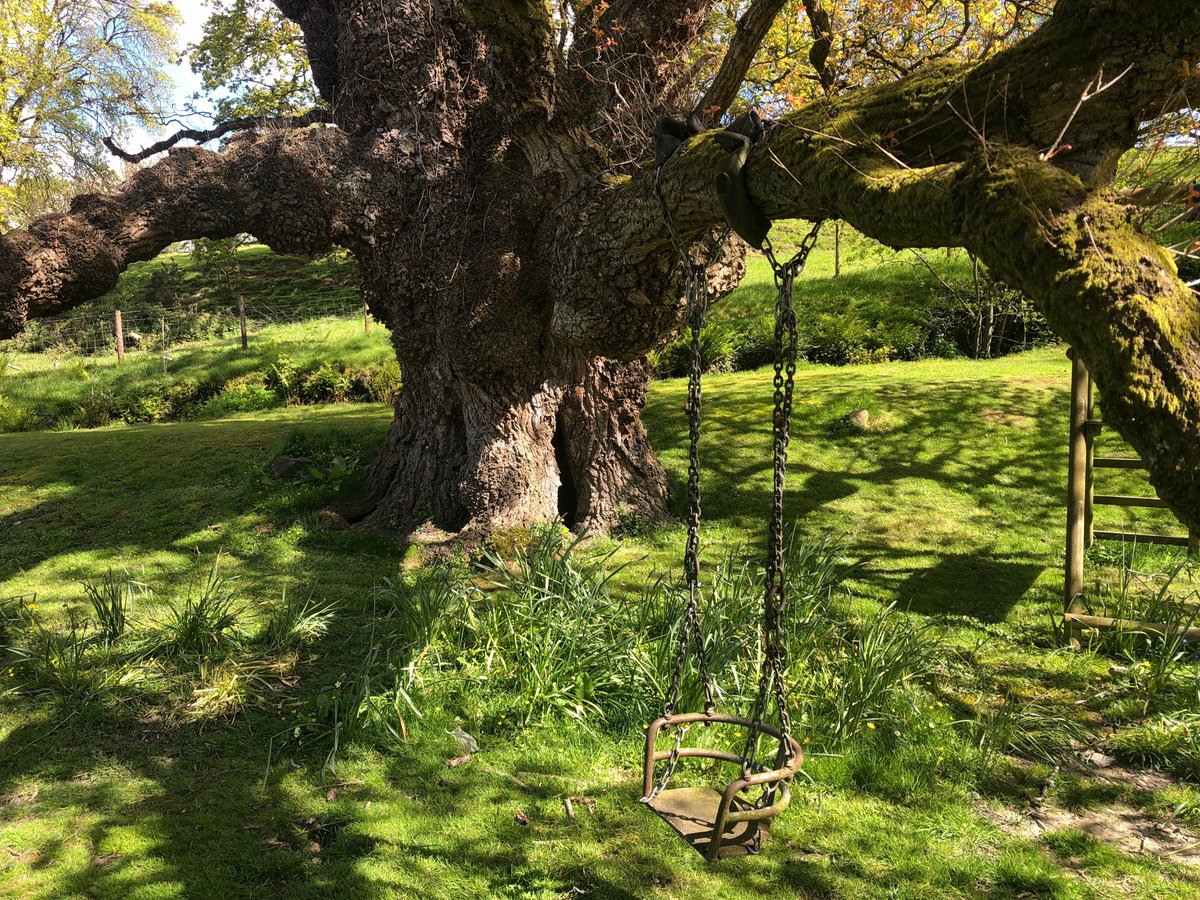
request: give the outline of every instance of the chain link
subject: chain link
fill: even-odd
[[[743,776],[749,776],[756,765],[762,721],[766,713],[768,697],[773,692],[786,749],[791,732],[791,723],[783,674],[786,668],[786,644],[782,629],[786,603],[783,521],[784,493],[798,347],[798,333],[793,297],[795,279],[802,272],[817,241],[823,221],[818,219],[792,259],[780,265],[768,239],[764,245],[764,251],[772,268],[776,287],[773,436],[773,488],[764,595],[763,664],[749,730],[742,757]],[[772,787],[765,794],[763,802],[769,804],[775,791]]]
[[[671,240],[682,261],[686,277],[686,318],[690,331],[690,356],[687,403],[689,441],[687,495],[687,536],[684,558],[684,570],[688,599],[677,647],[675,669],[663,706],[663,716],[669,718],[675,711],[680,699],[689,648],[694,645],[704,696],[705,714],[713,714],[716,705],[714,684],[710,671],[700,619],[699,531],[701,520],[701,496],[699,447],[702,401],[702,383],[703,361],[701,349],[701,336],[708,300],[707,270],[718,258],[730,233],[727,227],[708,262],[698,262],[691,256],[679,235],[661,189],[662,167],[656,171],[655,190]],[[675,771],[687,728],[680,729],[663,776],[647,799],[652,799],[665,788]]]
[[[786,602],[784,563],[783,504],[798,347],[798,328],[793,303],[794,281],[804,268],[818,238],[822,222],[818,220],[791,259],[781,265],[768,238],[763,249],[772,268],[776,288],[773,437],[773,489],[764,596],[763,665],[742,760],[743,775],[749,776],[756,766],[762,724],[769,696],[774,696],[786,750],[792,729],[783,674],[786,668],[786,645],[782,631]],[[715,709],[715,692],[700,624],[699,532],[701,510],[699,443],[701,417],[703,364],[700,338],[708,299],[707,268],[713,264],[730,232],[727,228],[711,260],[702,264],[693,259],[680,237],[661,189],[662,166],[656,171],[655,190],[672,243],[683,262],[686,275],[686,316],[691,336],[687,408],[689,429],[688,526],[684,563],[688,600],[677,648],[673,678],[663,705],[663,717],[670,718],[679,702],[689,647],[694,643],[705,700],[705,713],[712,714]],[[687,728],[680,729],[661,779],[646,800],[654,799],[667,785],[677,766]],[[770,805],[776,788],[767,787],[758,805]]]

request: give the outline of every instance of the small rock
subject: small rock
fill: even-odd
[[[272,460],[268,465],[269,473],[278,478],[289,478],[306,472],[316,464],[315,460],[307,457],[294,457],[282,455]]]
[[[1085,755],[1084,761],[1097,768],[1110,768],[1116,763],[1116,759],[1099,751],[1094,751]]]
[[[473,754],[479,751],[479,746],[475,738],[460,727],[456,727],[448,733],[452,735],[462,750],[466,754]]]
[[[864,409],[856,409],[847,414],[845,418],[848,425],[855,430],[862,432],[868,430],[870,425],[870,415],[868,410]]]

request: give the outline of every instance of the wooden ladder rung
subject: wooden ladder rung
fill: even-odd
[[[1092,534],[1096,540],[1106,540],[1145,543],[1150,543],[1173,546],[1189,547],[1190,541],[1187,536],[1146,534],[1142,533],[1095,530]]]
[[[1138,457],[1094,457],[1093,464],[1095,468],[1128,469],[1146,469],[1145,463]]]
[[[1160,498],[1152,497],[1096,494],[1093,498],[1094,503],[1100,505],[1108,505],[1128,507],[1154,508],[1161,509],[1168,508],[1168,504]]]

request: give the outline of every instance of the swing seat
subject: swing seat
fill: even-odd
[[[648,727],[644,771],[643,802],[678,833],[680,837],[710,861],[758,853],[767,838],[772,820],[786,809],[790,801],[790,782],[803,763],[803,753],[795,740],[778,729],[764,724],[759,725],[760,733],[777,739],[778,747],[773,770],[757,765],[751,775],[738,778],[719,790],[709,787],[686,787],[663,790],[654,796],[656,765],[672,757],[672,750],[656,750],[657,737],[663,730],[699,724],[729,724],[748,729],[754,726],[750,719],[716,713],[685,713],[657,719]],[[738,754],[702,747],[682,747],[678,757],[709,759],[741,766],[742,760]],[[773,793],[773,803],[760,808],[740,795],[752,788],[769,788]]]

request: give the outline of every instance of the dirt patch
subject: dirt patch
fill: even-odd
[[[1070,829],[1080,832],[1129,854],[1147,854],[1180,864],[1200,866],[1200,838],[1173,823],[1154,818],[1124,802],[1109,803],[1094,809],[1068,810],[1045,795],[1029,802],[1027,809],[998,808],[981,804],[975,806],[979,814],[1006,833],[1036,841],[1048,832]],[[1170,785],[1172,780],[1157,773],[1139,772],[1119,766],[1106,766],[1089,774],[1097,779],[1130,786],[1142,791],[1151,792]]]

